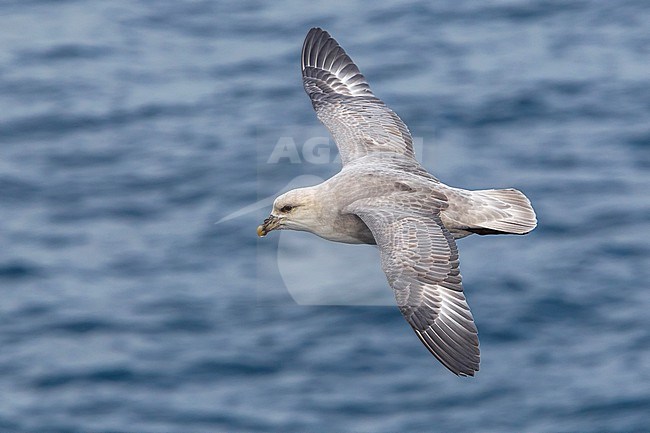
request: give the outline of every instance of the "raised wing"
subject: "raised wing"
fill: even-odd
[[[319,28],[312,28],[307,35],[302,50],[302,71],[304,88],[311,100],[318,117],[331,133],[339,149],[343,165],[353,160],[374,152],[393,152],[414,158],[412,139],[407,127],[397,115],[372,93],[368,84],[356,65],[334,39],[325,31]]]
[[[348,210],[359,216],[371,230],[380,250],[382,267],[393,290],[400,310],[424,345],[440,362],[457,375],[472,376],[479,370],[480,353],[476,326],[463,293],[457,248],[453,237],[442,224],[437,215],[422,212],[412,213],[402,207],[387,208],[385,203],[373,203],[372,199],[364,199],[350,206]]]

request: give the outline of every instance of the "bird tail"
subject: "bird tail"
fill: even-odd
[[[510,188],[472,191],[473,204],[471,213],[475,215],[468,231],[481,235],[494,234],[526,234],[533,230],[537,224],[536,214],[528,198],[520,191]]]

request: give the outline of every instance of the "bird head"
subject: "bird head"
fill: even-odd
[[[271,231],[276,230],[286,229],[302,231],[312,231],[311,228],[317,225],[318,210],[314,198],[314,192],[312,187],[302,188],[292,190],[276,198],[274,202],[272,212],[257,229],[258,236],[263,237]]]

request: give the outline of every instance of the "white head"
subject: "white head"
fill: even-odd
[[[286,229],[312,232],[314,228],[318,226],[319,222],[320,208],[315,199],[315,192],[313,187],[295,189],[283,194],[276,198],[274,202],[272,211],[270,215],[257,229],[258,236],[262,237],[272,230]]]

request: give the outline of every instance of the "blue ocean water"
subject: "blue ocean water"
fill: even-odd
[[[6,0],[0,3],[0,416],[1,432],[396,432],[401,431],[480,432],[650,432],[650,25],[650,11],[645,1],[519,0],[500,1],[330,2],[315,4],[293,1],[100,1]],[[312,25],[327,28],[356,60],[375,92],[402,117],[418,140],[423,163],[445,183],[464,188],[518,187],[532,199],[540,226],[527,237],[472,237],[459,242],[465,289],[480,331],[482,370],[470,380],[453,376],[428,353],[393,306],[373,305],[353,297],[366,286],[392,297],[371,247],[340,246],[360,256],[354,265],[317,250],[324,241],[298,233],[273,234],[259,241],[254,229],[269,211],[268,203],[246,208],[306,174],[326,178],[338,170],[334,156],[306,152],[308,137],[327,137],[302,89],[298,60],[303,38]],[[294,145],[298,160],[270,158],[279,143]],[[313,284],[314,293],[337,293],[333,302],[303,298]]]

